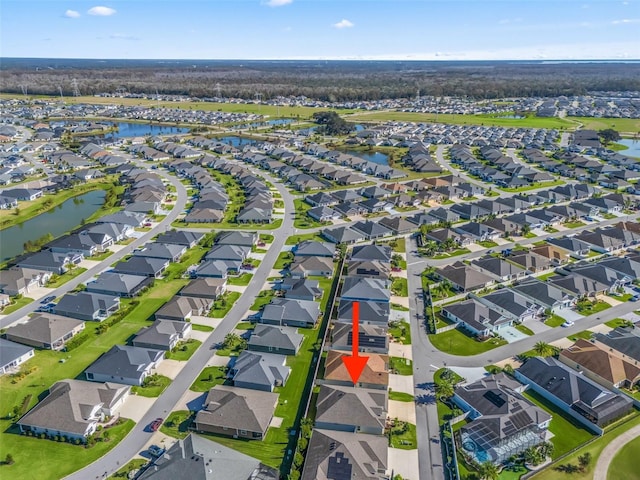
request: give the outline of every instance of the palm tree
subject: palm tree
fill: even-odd
[[[481,480],[498,480],[499,476],[499,471],[497,465],[490,461],[487,461],[480,464],[478,470],[479,475]]]
[[[442,401],[451,398],[455,393],[453,385],[451,383],[444,381],[446,382],[441,382],[436,384],[436,396]]]
[[[547,343],[540,341],[542,342],[537,342],[534,347],[534,352],[535,350],[536,354],[542,357],[547,357],[553,355],[554,351],[553,347]]]
[[[529,224],[524,224],[521,229],[521,232],[522,236],[526,236],[529,232],[530,234],[531,229]]]

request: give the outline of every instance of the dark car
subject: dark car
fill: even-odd
[[[155,432],[156,431],[159,429],[163,422],[163,418],[159,418],[161,417],[157,418],[152,422],[151,423],[149,427],[151,431]]]
[[[43,299],[42,299],[41,303],[44,304],[48,303],[53,301],[56,297],[52,295],[53,296],[48,296]]]
[[[163,455],[165,451],[165,449],[156,445],[152,445],[148,448],[148,452],[152,455],[156,457],[159,457]]]

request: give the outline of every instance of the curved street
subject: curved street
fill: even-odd
[[[640,436],[640,425],[638,425],[615,438],[606,446],[598,458],[593,475],[593,480],[606,480],[609,467],[615,456],[625,445]]]

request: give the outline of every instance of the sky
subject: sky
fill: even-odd
[[[156,59],[335,59],[424,60],[602,59],[640,59],[640,0],[488,0],[181,0],[2,0],[0,4],[0,57]]]

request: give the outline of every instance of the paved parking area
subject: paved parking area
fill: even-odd
[[[538,334],[548,330],[552,328],[554,328],[547,325],[542,321],[538,320],[533,320],[535,321],[530,321],[526,323],[525,322],[525,326],[531,330],[536,334]]]
[[[130,395],[126,400],[119,412],[121,417],[133,419],[137,424],[151,407],[157,398],[153,398],[135,395]]]
[[[390,311],[390,321],[404,321],[408,323],[409,321],[410,312],[392,309]]]
[[[528,335],[521,332],[514,327],[507,326],[499,329],[498,334],[502,336],[508,343],[514,343],[514,342],[528,338]]]
[[[389,355],[394,357],[398,357],[408,359],[412,359],[412,345],[405,345],[395,342],[390,342],[389,347]]]
[[[418,453],[418,449],[408,450],[389,448],[388,451],[388,466],[390,470],[392,470],[394,476],[400,474],[404,480],[420,480],[419,474]]]
[[[398,418],[398,419],[412,424],[416,424],[416,419],[415,402],[405,402],[392,400],[388,400],[388,416],[391,418]]]
[[[156,369],[156,373],[163,375],[173,380],[184,367],[187,362],[180,361],[168,359],[164,359]]]
[[[389,388],[394,391],[408,393],[412,395],[414,394],[414,384],[413,375],[405,375],[389,374]]]
[[[562,309],[555,312],[557,315],[566,320],[575,322],[583,318],[583,315],[582,315],[571,309],[566,308],[568,309]]]

